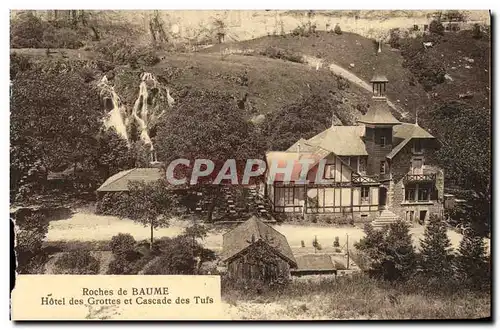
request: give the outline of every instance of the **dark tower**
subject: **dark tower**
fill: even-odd
[[[365,131],[364,140],[368,154],[367,169],[367,175],[380,175],[381,182],[390,179],[390,165],[385,158],[391,151],[393,147],[392,143],[393,131],[393,126],[401,124],[392,114],[386,98],[386,87],[388,80],[385,76],[377,74],[371,79],[373,94],[369,109],[365,115],[364,115],[357,121],[365,126]]]

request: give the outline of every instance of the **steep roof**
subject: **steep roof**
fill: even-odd
[[[395,146],[391,152],[387,156],[387,158],[391,159],[399,153],[413,138],[421,139],[435,139],[432,135],[416,124],[407,123],[403,123],[400,125],[398,125],[393,128],[393,144],[397,143],[398,141],[402,141]]]
[[[264,223],[256,217],[254,216],[249,219],[232,230],[223,234],[223,248],[222,255],[225,262],[254,244],[255,242],[262,240],[267,243],[274,251],[289,263],[292,267],[296,267],[297,263],[285,236],[270,226]],[[252,241],[252,235],[254,238],[254,243]]]
[[[351,156],[368,155],[365,145],[362,139],[364,132],[364,126],[331,126],[331,127],[313,137],[306,142],[314,146],[318,146],[339,156]]]
[[[143,181],[147,183],[156,181],[163,178],[163,173],[162,169],[158,168],[133,168],[135,169],[125,170],[120,172],[108,178],[97,190],[99,192],[109,192],[128,191],[128,184],[133,181]]]
[[[401,125],[398,125],[393,128],[393,135],[396,139],[397,138],[405,139],[409,137],[416,138],[435,138],[431,134],[426,131],[421,127],[416,124],[408,123],[401,123]]]
[[[362,116],[358,119],[358,122],[366,124],[379,124],[396,125],[402,123],[394,117],[391,112],[388,104],[385,98],[376,99],[378,98],[373,98],[369,108],[366,114]]]

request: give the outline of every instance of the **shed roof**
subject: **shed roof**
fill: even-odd
[[[147,183],[157,181],[163,177],[163,173],[162,169],[158,168],[135,168],[133,169],[125,170],[115,174],[107,179],[97,190],[99,192],[109,192],[128,191],[128,187],[130,182],[135,181],[143,181]]]
[[[332,270],[336,268],[329,255],[323,254],[310,254],[308,255],[296,256],[297,266],[297,270]]]
[[[222,252],[223,260],[226,261],[234,257],[255,243],[252,242],[252,235],[254,238],[254,242],[261,240],[267,243],[279,255],[289,263],[292,267],[296,267],[297,263],[291,249],[285,236],[270,226],[261,221],[256,217],[254,216],[223,235],[223,250]]]
[[[371,104],[370,102],[370,107],[365,115],[361,116],[358,120],[358,122],[366,124],[376,124],[397,125],[402,123],[394,117],[391,112],[388,104],[385,98],[378,99],[373,97]]]
[[[386,76],[381,74],[376,73],[375,75],[374,73],[374,75],[370,81],[370,82],[374,83],[372,82],[388,82],[388,80]]]
[[[331,127],[313,137],[306,142],[314,146],[318,146],[339,156],[355,156],[368,155],[365,145],[362,139],[365,128],[362,126],[331,126]]]

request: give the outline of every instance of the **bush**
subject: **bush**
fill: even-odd
[[[65,27],[61,28],[57,28],[49,25],[44,31],[43,35],[43,39],[42,46],[46,48],[58,48],[77,49],[83,47],[82,39],[85,37],[80,36],[76,31],[70,28]]]
[[[30,11],[23,11],[16,15],[16,17],[11,20],[10,41],[11,48],[41,48],[43,41],[44,25],[42,21]]]
[[[400,32],[399,28],[395,28],[390,30],[389,44],[392,48],[399,49],[401,46],[401,39]]]
[[[96,258],[91,255],[89,251],[72,251],[64,254],[56,261],[55,265],[57,269],[58,273],[65,274],[98,274],[99,270],[99,262]]]
[[[111,248],[111,250],[115,256],[121,256],[133,251],[136,245],[136,241],[135,240],[131,234],[124,234],[120,233],[120,234],[113,236],[110,243],[109,244]]]
[[[477,39],[481,39],[482,37],[482,33],[481,28],[479,24],[475,23],[473,27],[472,33],[473,37],[473,38]]]
[[[260,55],[275,59],[281,59],[287,61],[298,63],[303,63],[303,59],[302,55],[298,53],[295,53],[273,46],[269,47],[268,46],[265,50],[260,52]]]
[[[134,68],[136,68],[139,64],[148,65],[148,66],[157,64],[160,60],[153,49],[144,47],[138,47],[133,43],[127,40],[121,39],[116,40],[104,40],[98,43],[94,47],[94,51],[101,53],[106,61],[120,65],[127,64]]]
[[[333,244],[334,247],[338,247],[340,246],[339,242],[339,238],[340,237],[336,236]]]
[[[42,249],[42,244],[48,232],[48,221],[46,221],[45,217],[37,213],[30,213],[16,216],[16,224],[17,228],[16,233],[16,244],[15,248],[17,263],[16,272],[23,274],[32,274],[41,273],[48,256]]]
[[[334,33],[338,35],[341,35],[342,33],[342,31],[339,25],[340,24],[336,24],[335,28],[334,29]]]
[[[434,34],[443,35],[445,30],[443,25],[442,24],[439,20],[432,20],[429,26],[429,31]]]
[[[14,79],[17,73],[20,72],[26,71],[31,69],[32,65],[30,60],[29,59],[26,55],[20,54],[14,52],[10,56],[10,80]]]

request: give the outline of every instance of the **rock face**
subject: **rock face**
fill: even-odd
[[[378,217],[374,218],[376,219],[372,221],[372,226],[375,228],[381,228],[385,226],[395,222],[401,218],[399,217],[391,211],[389,210],[383,210]]]

